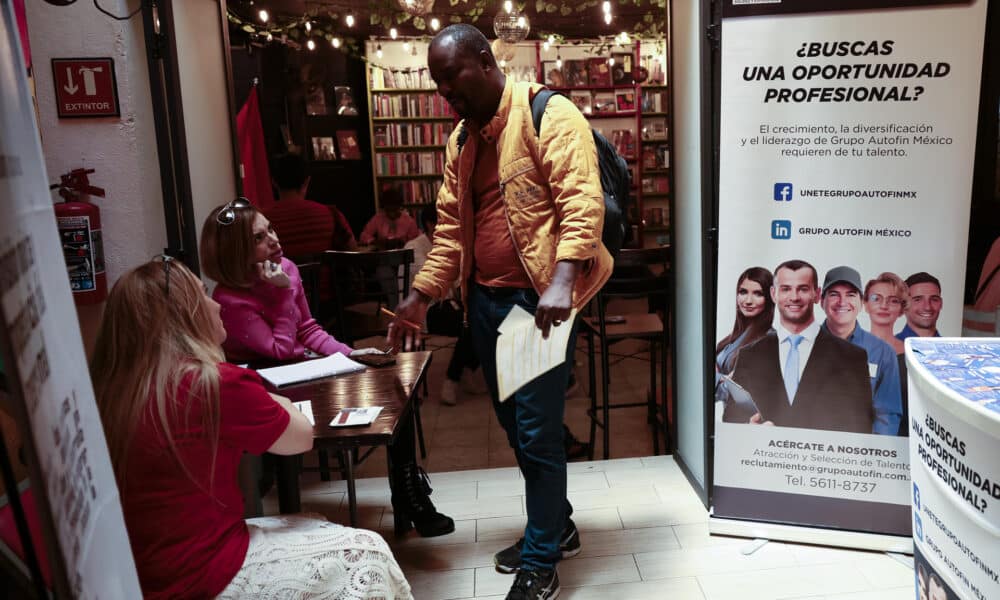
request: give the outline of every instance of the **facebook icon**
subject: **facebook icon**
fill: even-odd
[[[781,240],[785,240],[790,239],[792,230],[792,224],[790,220],[773,220],[771,224],[771,235],[772,239]]]
[[[790,183],[785,183],[775,183],[774,186],[773,199],[776,201],[791,201],[793,194],[793,185]]]

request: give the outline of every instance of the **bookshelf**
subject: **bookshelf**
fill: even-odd
[[[572,99],[594,128],[612,142],[628,163],[633,176],[632,199],[628,217],[633,247],[646,247],[671,243],[670,207],[672,203],[673,175],[671,152],[672,111],[665,40],[643,40],[613,47],[597,56],[589,43],[567,44],[544,51],[540,42],[525,42],[515,45],[501,66],[509,78],[542,82]],[[405,206],[412,211],[434,201],[443,179],[445,147],[456,120],[446,102],[438,94],[426,66],[427,42],[409,40],[405,51],[403,40],[368,42],[368,92],[376,209],[381,190],[390,184],[403,190]],[[380,46],[383,56],[375,54]]]

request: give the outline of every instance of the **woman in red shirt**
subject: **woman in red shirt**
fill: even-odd
[[[411,598],[410,588],[384,540],[373,532],[343,527],[315,517],[296,515],[244,520],[242,495],[237,483],[237,468],[243,452],[293,455],[312,448],[312,425],[286,398],[267,393],[255,372],[225,363],[220,345],[226,336],[219,313],[221,307],[207,296],[201,282],[181,263],[165,256],[126,273],[111,290],[92,361],[91,375],[119,489],[128,532],[144,595],[149,598],[272,597]]]

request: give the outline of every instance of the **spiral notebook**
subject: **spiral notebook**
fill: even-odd
[[[339,353],[317,359],[304,361],[293,364],[259,370],[258,374],[264,379],[276,387],[281,387],[327,377],[364,370],[365,366]]]

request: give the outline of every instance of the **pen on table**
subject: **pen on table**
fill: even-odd
[[[419,325],[411,321],[404,319],[400,319],[400,322],[407,327],[419,330],[422,330],[422,326]],[[397,318],[397,315],[395,313],[383,306],[384,307],[380,307],[380,311],[384,314],[392,318]]]

